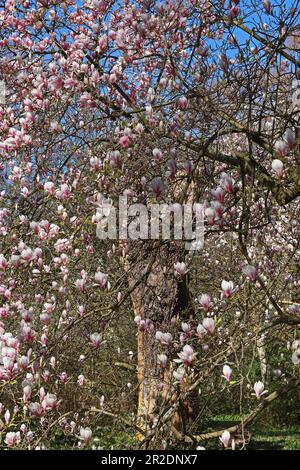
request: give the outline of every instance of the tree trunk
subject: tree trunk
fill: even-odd
[[[154,242],[138,242],[127,245],[128,252],[126,266],[130,288],[136,284],[138,279],[143,279],[135,288],[131,295],[133,304],[134,314],[139,316],[143,319],[149,319],[154,323],[155,331],[172,332],[171,322],[172,317],[177,316],[182,320],[187,319],[193,315],[187,283],[187,279],[177,280],[174,275],[174,263],[182,259],[182,246],[175,243],[162,244],[156,248]],[[162,351],[155,339],[155,332],[138,330],[138,425],[147,434],[153,426],[161,406],[173,398],[174,391],[170,385],[172,373],[170,369],[166,370],[162,376],[161,367],[157,366],[157,354]],[[160,385],[164,384],[163,391]]]

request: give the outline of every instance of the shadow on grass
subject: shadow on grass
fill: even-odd
[[[254,439],[253,438],[247,446],[247,450],[282,450],[285,448],[286,444],[285,440],[271,442],[269,441],[263,441]]]
[[[281,428],[270,425],[269,427],[258,421],[247,427],[252,436],[250,442],[246,445],[246,449],[251,450],[300,450],[300,426],[291,425],[282,426]],[[222,430],[228,428],[237,424],[241,421],[241,417],[238,415],[219,415],[206,422],[206,425],[209,430]]]
[[[300,427],[296,428],[292,427],[293,428],[288,428],[284,430],[282,429],[277,429],[257,428],[257,426],[253,426],[252,428],[255,432],[256,429],[258,431],[260,436],[266,436],[271,437],[269,436],[282,437],[299,437],[300,439]]]

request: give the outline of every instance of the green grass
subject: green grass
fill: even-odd
[[[246,450],[300,450],[300,425],[276,425],[267,424],[264,418],[262,418],[247,428],[251,436],[249,441],[246,445]],[[130,429],[126,429],[122,425],[118,426],[107,423],[104,423],[93,430],[93,441],[90,447],[93,446],[100,449],[117,449],[128,450],[137,448],[137,444],[134,431]],[[203,432],[223,430],[239,423],[240,421],[240,416],[235,414],[233,415],[223,414],[214,416],[203,424]],[[77,440],[73,438],[64,436],[62,432],[58,432],[54,440],[50,443],[49,447],[56,449],[70,448],[74,445],[76,449]],[[199,443],[209,450],[222,450],[223,448],[218,437],[211,440]],[[176,449],[186,449],[186,445],[175,443],[169,448]],[[237,444],[236,448],[239,449],[242,444]]]
[[[252,426],[251,431],[253,432],[253,436],[247,449],[259,449],[282,450],[300,450],[300,426],[284,426],[280,428],[270,428],[272,429],[265,428],[265,429],[258,426]]]
[[[246,450],[300,450],[300,425],[288,425],[276,426],[268,425],[258,421],[247,428],[251,435],[250,441],[246,446]],[[218,415],[211,419],[208,424],[210,430],[225,429],[236,424],[240,421],[240,416],[236,415]],[[209,448],[216,448],[216,443],[209,443]]]
[[[127,429],[119,429],[115,427],[106,426],[102,426],[95,429],[94,435],[93,444],[97,447],[108,450],[114,449],[117,450],[119,449],[126,450],[134,449],[136,445],[135,435],[134,431]]]
[[[246,446],[246,450],[300,450],[300,425],[290,425],[274,426],[265,424],[261,421],[257,421],[247,429],[251,435],[250,441]],[[136,444],[134,432],[123,429],[112,429],[108,426],[98,427],[95,433],[96,439],[93,445],[100,446],[104,449],[136,449]],[[210,420],[205,427],[205,432],[220,430],[225,429],[240,422],[240,415],[217,415]],[[210,441],[199,443],[207,449],[223,449],[218,438]],[[241,446],[237,445],[237,449]]]

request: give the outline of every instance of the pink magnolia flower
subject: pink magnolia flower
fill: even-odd
[[[65,251],[69,251],[71,248],[71,243],[69,239],[65,238],[61,239],[59,239],[55,242],[54,247],[56,252],[59,254]]]
[[[8,262],[2,254],[0,254],[0,270],[5,270],[8,266]]]
[[[205,209],[205,217],[209,225],[213,225],[215,222],[215,218],[216,214],[214,209],[215,208],[209,207]]]
[[[102,343],[102,336],[98,333],[92,333],[89,338],[92,345],[96,348],[98,348]]]
[[[146,114],[149,119],[151,119],[153,115],[153,109],[151,105],[147,105],[145,108]]]
[[[55,303],[45,302],[44,305],[44,312],[49,313],[49,314],[55,311],[55,307],[56,307]]]
[[[108,44],[108,37],[106,35],[102,35],[99,39],[98,44],[99,52],[105,52],[107,50]]]
[[[146,320],[142,320],[140,321],[138,326],[140,331],[145,331],[146,329]]]
[[[186,263],[182,262],[178,262],[174,264],[174,268],[175,274],[176,275],[181,278],[182,278],[187,274],[188,270]]]
[[[167,364],[168,358],[166,354],[158,354],[157,356],[158,364],[163,368],[165,368]]]
[[[71,193],[71,190],[68,184],[65,183],[61,185],[60,190],[59,192],[58,190],[58,195],[62,200],[66,200],[70,197]]]
[[[49,314],[47,313],[42,313],[40,316],[40,320],[43,324],[49,326],[51,322],[51,318]]]
[[[55,186],[53,182],[49,182],[49,181],[44,184],[44,191],[50,195],[54,195],[55,191]]]
[[[81,279],[77,279],[75,282],[75,287],[82,292],[84,292],[86,288],[86,281],[87,283],[86,279],[82,278]]]
[[[213,306],[213,303],[210,296],[207,294],[202,294],[199,299],[199,302],[201,306],[204,310],[208,310],[209,308]]]
[[[228,72],[229,64],[228,59],[226,55],[227,54],[222,53],[219,57],[220,57],[220,67],[223,72],[226,73]]]
[[[51,132],[58,132],[60,129],[60,124],[56,121],[51,121],[50,124],[50,128]],[[71,79],[67,79],[65,82],[65,87],[67,84],[68,80],[73,80]],[[74,81],[73,82],[74,84]]]
[[[205,329],[203,325],[199,324],[197,327],[196,332],[197,332],[197,336],[201,339],[207,334],[207,330]]]
[[[225,190],[221,187],[217,187],[217,189],[212,191],[212,194],[217,201],[221,203],[224,203],[225,197]]]
[[[79,98],[78,102],[80,107],[85,108],[83,107],[87,107],[92,108],[93,106],[93,102],[91,94],[87,92],[84,92]]]
[[[226,431],[223,432],[220,438],[220,440],[224,447],[227,448],[229,444],[231,436],[230,432],[226,430]]]
[[[269,390],[264,390],[264,383],[260,381],[256,382],[255,381],[254,387],[255,395],[257,399],[260,399],[262,395],[266,394],[268,391]]]
[[[11,415],[9,410],[6,410],[5,414],[4,415],[4,419],[6,424],[9,424]]]
[[[134,356],[134,355],[133,351],[129,351],[128,353],[128,357],[130,361],[132,361]]]
[[[21,439],[20,436],[20,432],[8,432],[5,437],[5,440],[4,440],[8,447],[12,447],[19,443]]]
[[[48,341],[48,337],[47,337],[46,333],[44,333],[41,335],[40,342],[42,346],[47,346]]]
[[[214,333],[215,329],[215,321],[211,318],[208,317],[203,320],[202,324],[206,331],[211,335]]]
[[[57,405],[57,397],[55,394],[47,393],[43,401],[42,402],[42,406],[44,410],[49,411],[55,409]]]
[[[162,151],[159,149],[158,148],[154,148],[152,152],[153,155],[155,159],[159,161],[162,157]]]
[[[91,157],[90,160],[90,164],[94,172],[98,171],[101,167],[101,160],[97,157]]]
[[[96,285],[100,285],[98,286],[103,289],[104,288],[107,281],[108,276],[105,274],[99,271],[98,270],[95,274],[95,279]]]
[[[49,370],[45,370],[42,374],[42,375],[44,382],[49,382],[49,380],[51,376],[51,372]]]
[[[68,376],[66,372],[62,372],[59,376],[59,379],[60,383],[65,384],[67,382]]]
[[[169,178],[174,178],[176,174],[178,169],[176,160],[173,158],[168,161],[168,167],[169,169],[166,174],[167,174]]]
[[[183,365],[181,365],[173,372],[173,376],[176,382],[181,383],[182,383],[185,375],[185,369]]]
[[[21,251],[21,258],[28,263],[32,260],[34,256],[33,252],[31,248],[26,248]]]
[[[282,160],[276,159],[272,161],[272,169],[275,174],[278,178],[282,178],[284,173]]]
[[[149,319],[141,319],[141,317],[140,316],[136,316],[134,319],[134,321],[140,331],[152,331],[154,327],[153,322]]]
[[[166,87],[167,83],[167,79],[166,77],[162,77],[160,80],[159,85],[161,89],[162,87],[162,89]]]
[[[153,192],[157,197],[161,195],[164,189],[164,184],[161,178],[155,178],[151,183],[151,187]]]
[[[223,172],[221,175],[220,185],[226,192],[232,194],[234,191],[235,186],[235,182],[233,178],[229,175],[228,174]]]
[[[27,356],[21,356],[18,360],[18,365],[20,369],[25,370],[27,369],[29,364],[29,360]]]
[[[232,296],[234,286],[232,281],[229,281],[223,280],[221,284],[222,292],[224,296],[224,297],[228,298]]]
[[[224,377],[226,381],[228,381],[229,382],[231,378],[232,374],[232,370],[229,365],[224,365],[223,369],[223,373],[222,377]]]
[[[257,277],[257,270],[254,266],[248,265],[244,267],[243,266],[242,272],[253,282],[255,282]]]
[[[270,0],[264,0],[263,3],[264,8],[267,14],[270,14],[271,12],[271,5]]]
[[[62,77],[58,76],[54,76],[50,77],[48,82],[49,90],[52,92],[54,92],[63,88],[64,84]]]
[[[78,377],[77,381],[78,385],[83,386],[85,382],[85,378],[84,375],[80,374]]]
[[[135,127],[136,132],[140,135],[144,132],[144,127],[141,123],[137,123],[137,125]]]
[[[191,365],[197,353],[195,353],[192,347],[188,345],[186,345],[182,348],[184,349],[179,353],[178,354],[179,359],[175,359],[174,361],[177,362],[181,363],[181,362],[185,365]]]
[[[30,343],[34,341],[35,335],[35,331],[30,328],[30,326],[24,325],[21,330],[21,334],[22,340],[23,341]]]
[[[87,444],[91,441],[92,437],[92,430],[89,428],[85,428],[81,427],[80,430],[80,439],[86,444]]]
[[[186,97],[184,96],[182,96],[178,98],[177,103],[177,107],[182,110],[186,109],[188,105],[188,101]]]
[[[290,150],[295,146],[296,142],[296,138],[294,133],[291,129],[287,129],[284,135],[284,139],[287,143],[288,146]]]
[[[10,307],[8,305],[4,305],[6,306],[0,307],[0,318],[4,318],[9,317],[10,313]]]
[[[227,17],[228,23],[230,25],[231,25],[234,19],[238,16],[240,12],[240,8],[236,5],[230,9],[230,10]]]
[[[189,337],[191,332],[191,328],[189,324],[185,322],[182,322],[181,325],[181,327],[185,337]]]
[[[284,140],[279,140],[275,143],[274,147],[277,152],[280,156],[286,156],[289,152],[289,147],[286,141]]]
[[[161,331],[157,331],[155,337],[157,341],[159,341],[162,346],[168,346],[172,345],[172,343],[173,339],[171,334],[167,332],[168,333],[162,333]]]
[[[21,263],[20,256],[18,255],[12,255],[10,258],[10,262],[14,268],[18,268],[19,267]]]
[[[32,414],[36,417],[40,417],[42,415],[43,411],[43,409],[40,403],[36,402],[29,404],[29,409]]]
[[[41,401],[45,398],[46,394],[44,387],[41,387],[39,391],[39,396]]]
[[[131,142],[131,139],[129,135],[124,135],[120,137],[119,142],[119,143],[122,148],[126,148],[130,146]]]
[[[85,307],[82,305],[81,304],[78,308],[78,311],[81,317],[82,316],[85,314]]]
[[[76,425],[75,421],[71,421],[70,424],[70,429],[71,433],[74,433],[76,429]]]
[[[28,385],[26,385],[23,389],[23,399],[24,403],[28,403],[29,400],[31,395],[31,387]]]
[[[110,156],[110,162],[111,166],[116,167],[121,167],[122,163],[121,153],[117,150],[116,150],[112,152]]]

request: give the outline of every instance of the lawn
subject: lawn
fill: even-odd
[[[300,425],[291,425],[273,426],[265,424],[259,421],[258,421],[246,429],[251,433],[250,441],[246,446],[246,450],[300,450]],[[237,415],[219,415],[211,419],[209,423],[210,430],[225,429],[235,424],[240,421],[240,417]],[[210,448],[216,448],[215,442],[210,442],[207,447]]]

